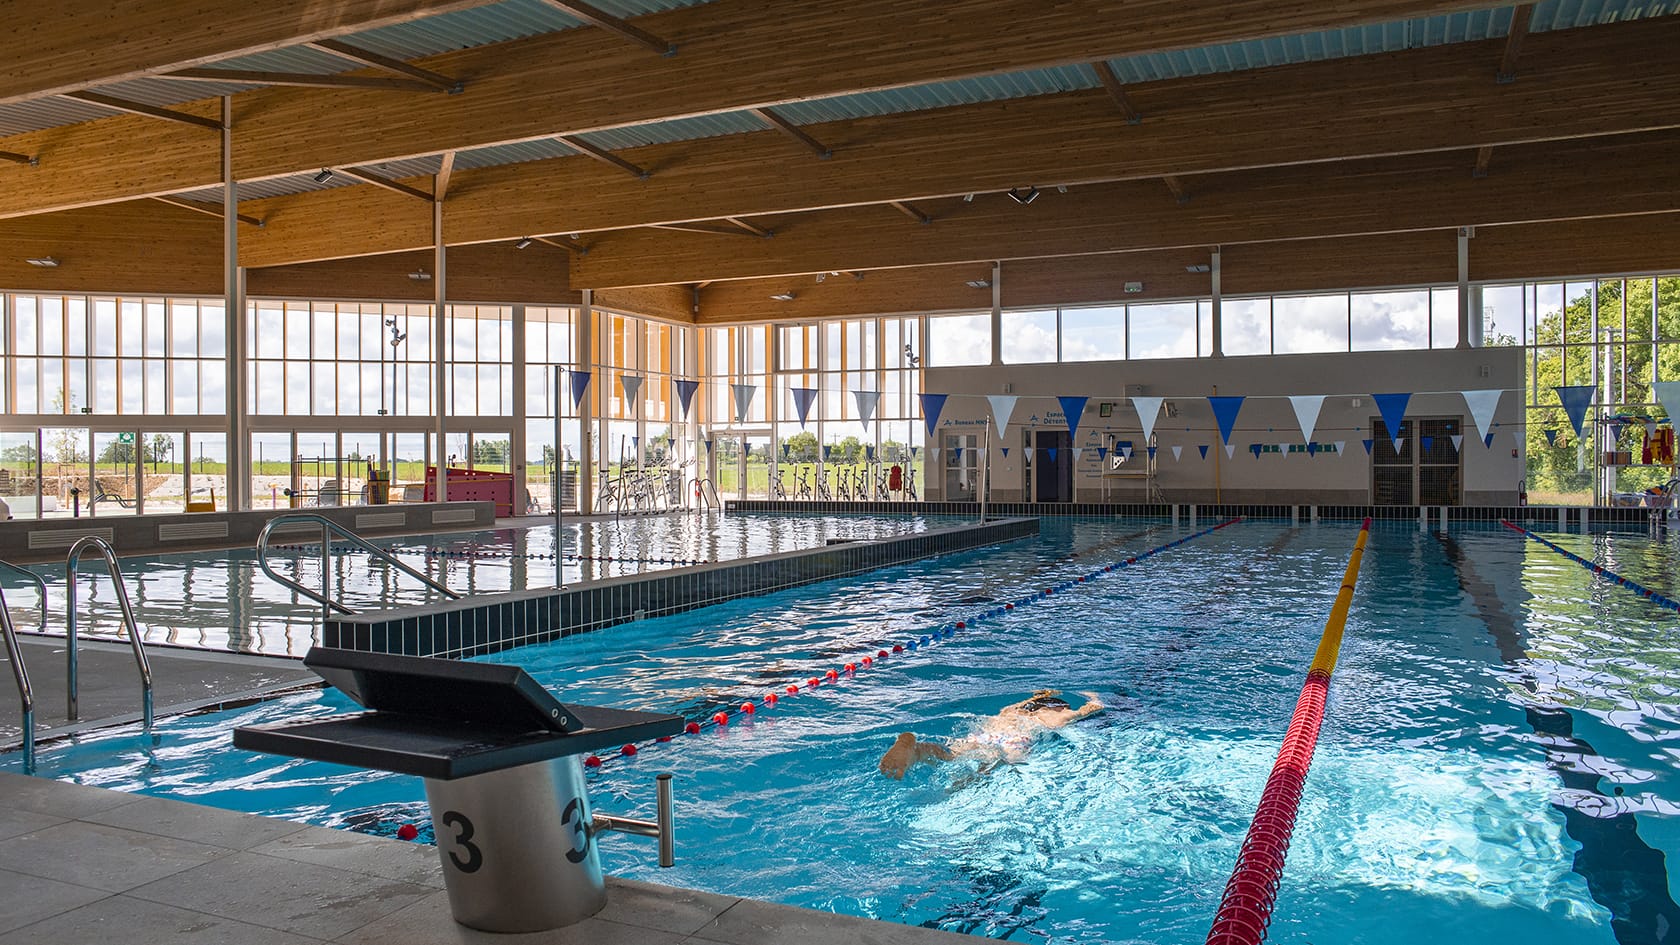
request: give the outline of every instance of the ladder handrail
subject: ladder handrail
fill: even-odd
[[[45,629],[48,617],[48,607],[45,581],[43,577],[28,569],[0,559],[0,569],[6,570],[21,575],[36,585],[40,597],[41,627]]]
[[[14,627],[6,605],[3,590],[0,590],[0,629],[12,667],[12,672],[18,689],[21,706],[24,762],[24,773],[33,773],[35,762],[33,699],[32,689]]]
[[[71,723],[79,719],[77,660],[77,568],[84,549],[92,549],[104,560],[114,585],[124,624],[128,632],[142,684],[144,732],[149,736],[153,727],[153,682],[150,668],[114,548],[102,538],[89,534],[77,540],[69,549],[66,560],[67,717]]]
[[[323,620],[330,619],[333,610],[346,614],[355,614],[354,610],[331,598],[329,592],[331,537],[336,534],[367,553],[404,572],[451,599],[460,599],[459,595],[426,574],[404,563],[386,550],[374,545],[347,528],[323,516],[312,513],[289,513],[270,519],[259,534],[256,543],[256,555],[259,566],[270,578],[319,603],[323,608]],[[284,523],[313,523],[321,526],[322,591],[318,593],[275,571],[268,561],[269,540],[274,528]]]

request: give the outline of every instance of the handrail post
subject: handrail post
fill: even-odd
[[[353,610],[332,599],[330,579],[330,544],[335,533],[351,544],[393,567],[406,573],[450,599],[461,599],[459,595],[443,584],[399,560],[388,551],[369,542],[354,532],[321,515],[302,513],[280,515],[270,519],[259,533],[255,546],[258,566],[273,580],[322,605],[323,621],[329,620],[334,610],[346,614],[355,614]],[[278,574],[268,562],[269,539],[276,526],[285,522],[319,524],[322,529],[322,589],[319,593],[290,578]]]
[[[29,680],[22,653],[2,590],[0,590],[0,628],[11,664],[20,699],[23,745],[23,769],[26,774],[33,773],[35,764],[34,722],[32,688]]]
[[[331,599],[330,579],[331,563],[330,553],[331,537],[331,530],[328,521],[323,517],[321,524],[321,565],[323,609],[323,627],[325,622],[331,619],[331,608],[325,602]]]
[[[78,689],[78,643],[77,626],[78,594],[76,570],[81,544],[80,539],[69,553],[66,566],[66,649],[67,721],[74,722],[79,720]]]
[[[76,623],[78,604],[76,575],[80,557],[85,547],[92,547],[104,560],[115,589],[124,624],[127,630],[142,683],[143,723],[146,734],[151,736],[154,718],[153,683],[148,661],[114,548],[104,540],[95,536],[83,536],[72,545],[66,559],[67,606],[66,625],[67,647],[67,713],[69,722],[79,720],[77,657],[77,628]]]

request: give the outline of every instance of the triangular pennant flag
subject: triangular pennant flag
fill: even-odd
[[[1654,394],[1658,403],[1662,405],[1671,419],[1680,417],[1680,381],[1659,381],[1651,385]]]
[[[1082,456],[1084,449],[1083,447],[1072,447],[1072,451],[1074,463],[1078,463]]]
[[[1431,436],[1420,436],[1420,442],[1422,450],[1427,452],[1432,446],[1434,438]]]
[[[695,394],[699,385],[699,381],[678,379],[673,381],[683,416],[687,417]]]
[[[643,377],[621,373],[620,378],[622,388],[630,411],[634,412],[638,405],[638,394],[643,382]]]
[[[1513,430],[1511,433],[1513,440],[1517,447],[1521,448],[1525,445],[1524,434],[1522,430]]]
[[[1083,411],[1088,400],[1088,397],[1058,396],[1058,400],[1062,408],[1070,433],[1070,439],[1076,439],[1078,425],[1081,420]]]
[[[875,461],[876,453],[876,448],[870,444],[865,447],[865,455],[866,461],[872,463]]]
[[[1235,444],[1230,444],[1228,443],[1223,446],[1228,459],[1234,458],[1234,454]]]
[[[930,463],[937,463],[940,451],[940,449],[938,448],[931,447],[926,449],[927,458]]]
[[[632,450],[634,451],[639,450],[639,445],[640,437],[632,434],[631,438]]]
[[[832,453],[832,445],[828,444],[824,444],[821,449],[822,458],[824,463],[826,463],[830,460]]]
[[[1217,421],[1222,442],[1228,444],[1235,421],[1245,399],[1243,396],[1208,396],[1209,401]]]
[[[1199,445],[1198,447],[1201,459],[1206,460],[1208,449],[1208,445]]]
[[[954,447],[954,453],[955,459],[960,463],[964,451],[964,447]]]
[[[1129,461],[1133,454],[1133,446],[1129,443],[1124,443],[1119,448],[1125,460]]]
[[[1010,449],[1009,447],[1000,447],[1003,458],[1007,458],[1009,453]]]
[[[861,424],[868,424],[872,419],[881,395],[879,391],[855,390],[853,392],[855,397]]]
[[[1361,441],[1367,454],[1371,454],[1374,443],[1374,439],[1365,439]]]
[[[1056,461],[1058,453],[1058,448],[1045,448],[1044,451],[1047,455],[1047,460],[1053,463]]]
[[[930,437],[935,433],[939,417],[942,412],[948,395],[944,394],[920,393],[919,396],[924,416],[927,431]]]
[[[1549,446],[1555,447],[1559,430],[1553,429],[1543,429],[1542,432]]]
[[[1106,446],[1098,446],[1096,449],[1098,454],[1099,460],[1105,460],[1109,451]]]
[[[1490,432],[1486,434],[1483,438],[1485,448],[1491,448],[1494,438],[1494,434]]]
[[[1175,445],[1170,448],[1175,462],[1180,460],[1181,456],[1182,447],[1178,445]]]
[[[798,415],[801,428],[805,427],[811,407],[815,400],[818,393],[817,389],[797,387],[789,389]]]
[[[1297,395],[1289,397],[1302,433],[1303,441],[1311,441],[1316,422],[1325,399],[1324,395]]]
[[[1160,410],[1165,398],[1157,396],[1137,396],[1130,399],[1138,415],[1142,427],[1143,439],[1146,443],[1151,437]]]
[[[750,407],[756,393],[757,385],[748,383],[731,383],[731,387],[736,408],[736,422],[741,423],[746,421]]]
[[[1657,423],[1653,420],[1646,420],[1644,423],[1644,428],[1646,437],[1652,437],[1656,435]]]
[[[790,444],[784,441],[780,446],[780,451],[781,457],[784,462],[788,460],[790,456]]]
[[[1592,385],[1572,385],[1553,387],[1577,436],[1581,436],[1584,420],[1595,390]]]
[[[1345,440],[1343,441],[1335,441],[1336,453],[1345,455]]]
[[[986,395],[990,405],[994,422],[1000,438],[1006,435],[1009,421],[1019,397],[1012,395]]]
[[[570,371],[570,378],[571,391],[575,409],[579,407],[588,387],[591,377],[591,372],[583,371]]]
[[[1394,449],[1397,454],[1402,451],[1400,431],[1403,418],[1411,393],[1389,393],[1387,394],[1374,394],[1373,396],[1393,444]]]
[[[708,438],[703,441],[708,453],[711,453],[715,447],[715,438]]]
[[[1492,419],[1503,391],[1498,389],[1490,390],[1469,390],[1461,392],[1470,413],[1479,433],[1486,437],[1489,431]]]
[[[1319,445],[1315,442],[1309,441],[1306,445],[1306,451],[1309,456],[1315,456],[1320,449]]]
[[[1257,459],[1260,457],[1263,448],[1261,444],[1256,443],[1250,445],[1249,450]]]
[[[1146,448],[1148,457],[1151,459],[1155,458],[1158,448],[1155,446],[1149,446]]]
[[[910,456],[913,458],[917,457],[919,452],[923,448],[919,446],[913,445],[909,447]]]
[[[1463,435],[1455,434],[1450,437],[1455,453],[1461,451]]]

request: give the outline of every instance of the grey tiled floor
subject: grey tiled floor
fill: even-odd
[[[977,941],[971,937],[625,880],[609,879],[609,903],[601,914],[552,932],[509,935],[478,932],[456,924],[451,917],[436,852],[432,847],[9,773],[0,773],[0,945],[73,945],[118,942],[128,945],[287,945],[328,942],[344,945],[677,945],[855,945],[958,945]]]

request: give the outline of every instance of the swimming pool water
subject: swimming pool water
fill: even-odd
[[[1354,539],[1351,526],[1248,523],[1223,530],[815,691],[806,691],[751,719],[611,761],[590,777],[597,810],[650,817],[655,772],[677,772],[678,867],[659,871],[648,843],[612,835],[601,846],[611,873],[1022,942],[1197,942],[1203,939],[1276,751]],[[1665,856],[1679,850],[1674,616],[1503,529],[1455,528],[1444,536],[1380,524],[1370,540],[1269,939],[1276,942],[1408,943],[1431,937],[1571,943],[1660,941],[1680,918]],[[705,715],[1189,532],[1158,521],[1045,520],[1043,538],[579,636],[496,656],[523,665],[566,700]],[[41,774],[326,824],[381,830],[426,819],[419,780],[226,750],[233,725],[345,710],[348,701],[332,692],[303,694],[226,713],[163,722],[164,742],[148,760],[129,730],[42,750]],[[1111,709],[1044,739],[1026,763],[976,777],[966,765],[916,768],[903,783],[882,778],[875,764],[898,731],[948,739],[1038,687],[1099,691]],[[1673,547],[1637,535],[1555,535],[1561,545],[1673,595]]]
[[[321,608],[261,573],[252,550],[228,550],[125,557],[121,563],[145,642],[252,653],[301,656],[316,639]],[[565,583],[667,570],[694,562],[729,560],[819,546],[831,538],[882,538],[947,525],[953,518],[936,516],[791,516],[707,512],[564,522]],[[377,539],[403,561],[464,595],[555,587],[553,525]],[[356,611],[419,605],[438,597],[414,579],[341,545],[333,560],[332,595]],[[102,572],[95,578],[91,571],[80,580],[80,633],[113,638],[121,632],[120,614],[112,586]],[[301,550],[277,549],[270,559],[277,571],[316,591],[321,585],[318,550],[311,544]],[[42,621],[35,588],[6,579],[8,607],[19,629],[36,630]],[[47,631],[64,632],[64,565],[60,562],[30,566],[48,581]],[[447,553],[428,556],[428,548]]]

